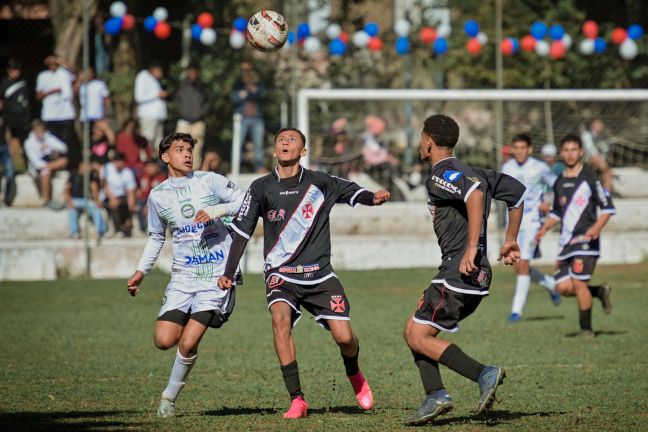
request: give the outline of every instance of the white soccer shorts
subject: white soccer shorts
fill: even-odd
[[[534,224],[533,225],[521,226],[517,240],[520,248],[521,254],[521,259],[531,261],[535,256],[535,252],[538,245],[537,241],[535,239],[536,235],[541,226]]]
[[[194,313],[205,311],[218,310],[225,311],[230,298],[228,290],[222,290],[217,286],[217,282],[206,283],[197,281],[192,286],[193,290],[187,290],[185,286],[172,280],[166,288],[162,306],[159,312],[158,317],[169,311],[177,309],[186,313],[190,310]],[[195,291],[196,285],[203,285],[203,290]]]

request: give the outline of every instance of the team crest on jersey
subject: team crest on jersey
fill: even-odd
[[[309,219],[313,217],[314,211],[312,203],[308,202],[309,203],[304,204],[301,209],[302,215],[305,219]]]
[[[345,312],[346,308],[344,298],[340,295],[332,295],[331,297],[330,304],[332,312],[341,313]]]
[[[192,218],[195,214],[195,209],[192,204],[184,204],[181,208],[181,214],[186,218]]]
[[[268,211],[267,216],[267,220],[270,222],[276,222],[281,221],[285,219],[285,209],[281,209],[277,210],[272,210]]]
[[[272,275],[268,281],[267,284],[267,288],[270,289],[274,288],[283,284],[284,283],[284,279],[276,275]]]
[[[573,263],[572,268],[574,273],[582,273],[584,269],[584,261],[581,259],[575,259]]]
[[[443,174],[443,179],[445,180],[453,183],[461,178],[463,172],[451,170],[446,170]]]

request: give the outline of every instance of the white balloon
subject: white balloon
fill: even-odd
[[[561,40],[566,50],[570,49],[573,44],[573,39],[569,34],[565,33],[563,36],[563,38]]]
[[[370,37],[365,31],[361,30],[356,32],[355,32],[352,37],[352,41],[355,46],[359,48],[363,48],[366,47],[369,42],[370,38]]]
[[[339,24],[333,23],[328,26],[326,30],[326,34],[327,38],[331,40],[335,39],[339,37],[342,31],[342,30]]]
[[[246,42],[246,38],[244,34],[242,32],[236,31],[232,31],[229,38],[229,42],[231,47],[235,49],[240,49],[244,47]],[[205,30],[207,29],[203,29],[203,33]]]
[[[451,28],[450,25],[442,24],[444,25],[439,26],[437,30],[437,38],[442,38],[446,39],[450,36],[451,32]]]
[[[214,44],[217,38],[217,35],[214,29],[210,28],[204,28],[201,33],[200,36],[200,41],[205,45],[210,46]]]
[[[594,39],[586,38],[581,41],[579,47],[580,52],[585,55],[589,55],[593,53],[594,51]]]
[[[162,7],[158,7],[154,10],[153,15],[157,22],[163,21],[166,21],[168,17],[168,12],[166,8]]]
[[[483,32],[479,32],[476,37],[480,44],[481,45],[483,46],[487,44],[488,42],[488,36]]]
[[[627,38],[619,47],[619,52],[622,58],[626,60],[631,60],[636,57],[638,53],[638,49],[637,45],[635,41],[629,38]]]
[[[411,28],[411,24],[405,19],[400,19],[395,22],[394,29],[395,33],[400,37],[406,37],[409,35]]]
[[[550,46],[548,42],[544,40],[538,40],[536,43],[535,50],[538,55],[542,56],[546,56],[549,54],[550,50]]]
[[[310,36],[305,39],[303,46],[304,50],[309,53],[313,53],[318,51],[321,49],[322,45],[320,41],[317,37],[313,36]]]
[[[117,1],[113,3],[112,3],[110,7],[110,15],[114,17],[123,17],[127,12],[127,6],[121,1]]]

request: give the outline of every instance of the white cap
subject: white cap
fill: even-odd
[[[557,154],[557,149],[555,145],[551,143],[546,143],[548,144],[543,145],[541,149],[541,154],[544,156],[555,157]]]

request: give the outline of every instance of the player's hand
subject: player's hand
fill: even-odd
[[[471,274],[478,269],[475,264],[475,260],[477,253],[477,247],[469,247],[466,251],[460,262],[459,270],[463,274],[467,276]]]
[[[600,229],[595,225],[594,225],[588,229],[584,235],[585,238],[589,237],[589,239],[593,240],[597,239],[600,235]]]
[[[543,225],[537,232],[535,236],[535,239],[537,243],[540,243],[541,239],[546,235],[547,230],[546,230]]]
[[[520,248],[516,241],[506,241],[502,246],[499,254],[498,261],[503,261],[505,265],[512,265],[518,262],[521,256]]]
[[[196,217],[194,221],[196,223],[201,223],[209,222],[211,219],[209,215],[202,209],[201,209],[196,213]]]
[[[391,195],[389,191],[385,190],[380,190],[376,192],[375,191],[373,201],[376,206],[380,205],[389,200]]]
[[[144,274],[139,270],[137,270],[133,275],[127,282],[127,288],[130,295],[134,297],[139,291],[139,286],[143,280],[144,276]]]
[[[539,209],[538,207],[540,213],[544,215],[548,213],[551,209],[551,205],[550,204],[546,202],[542,202],[541,204],[540,202]]]
[[[226,290],[231,289],[233,284],[231,279],[224,275],[219,277],[218,281],[218,285],[221,289]]]

